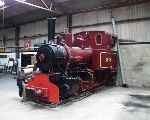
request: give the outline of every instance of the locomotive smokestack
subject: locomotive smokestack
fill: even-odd
[[[48,42],[54,41],[55,33],[55,24],[56,18],[51,18],[53,17],[49,18],[48,19]]]

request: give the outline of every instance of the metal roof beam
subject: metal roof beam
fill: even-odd
[[[44,5],[46,8],[50,10],[48,6],[44,1],[45,0],[40,0]]]
[[[40,6],[30,3],[24,1],[18,0],[14,0],[21,3],[27,5],[38,8],[44,10],[51,12],[53,11],[50,11],[50,9]]]

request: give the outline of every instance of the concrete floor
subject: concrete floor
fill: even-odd
[[[1,87],[0,94],[0,120],[150,120],[150,89],[146,89],[126,88],[121,88],[117,87],[113,88],[106,88],[97,93],[90,96],[80,101],[72,103],[72,104],[60,106],[56,108],[51,108],[33,103],[34,102],[21,102],[21,100],[18,96],[18,93],[15,80],[14,81],[13,76],[9,75],[0,74],[0,89]]]

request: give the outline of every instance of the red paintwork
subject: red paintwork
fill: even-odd
[[[102,31],[88,31],[86,32],[81,32],[74,35],[74,37],[73,46],[77,46],[79,47],[75,49],[74,47],[70,48],[69,47],[70,53],[70,55],[74,57],[72,58],[81,58],[87,60],[92,60],[92,63],[90,67],[94,70],[107,69],[116,70],[117,68],[117,62],[116,64],[117,59],[117,55],[116,53],[112,51],[112,36],[106,32]],[[97,44],[96,39],[97,35],[100,35],[101,37],[101,44]]]
[[[115,58],[116,54],[114,53],[113,52],[113,51],[102,49],[104,50],[100,49],[98,50],[93,50],[92,59],[92,66],[91,66],[93,70],[108,69],[112,69],[110,70],[116,69],[114,68],[118,66],[117,65],[113,63],[115,62],[113,61],[116,61],[116,56]]]
[[[74,35],[74,39],[73,46],[75,45],[80,47],[81,48],[88,48],[90,47],[94,49],[106,49],[110,50],[111,49],[112,41],[112,36],[109,34],[103,31],[89,31],[85,32],[81,32]],[[97,35],[100,35],[101,37],[101,44],[96,44],[96,39]]]
[[[74,47],[70,48],[70,46],[67,50],[69,54],[70,58],[71,59],[75,61],[73,62],[82,62],[85,61],[83,62],[89,61],[92,55],[92,49],[90,48],[86,49],[82,49],[79,47]]]
[[[59,89],[55,84],[51,83],[47,74],[44,74],[40,73],[35,75],[34,76],[31,82],[28,83],[25,87],[29,89],[29,88],[32,89],[38,89],[35,91],[40,90],[44,92],[46,93],[39,93],[44,95],[40,95],[41,97],[43,96],[47,98],[47,101],[44,101],[50,103],[58,104],[60,103],[59,94]],[[46,90],[48,91],[43,91],[42,89],[43,88]]]
[[[68,56],[67,57],[74,62],[78,63],[82,63],[84,62],[88,63],[89,67],[93,73],[98,70],[111,70],[111,72],[116,72],[117,70],[117,56],[116,52],[113,52],[112,47],[112,36],[109,34],[103,31],[90,31],[86,32],[81,32],[74,35],[74,39],[72,39],[72,34],[67,34],[66,39],[66,44],[68,44],[63,47],[65,47],[68,54]],[[48,79],[54,79],[52,77],[52,76],[49,78],[48,75],[44,74],[36,74],[32,81],[27,84],[26,88],[33,88],[37,87],[46,89],[47,91],[47,95],[44,94],[43,96],[47,96],[47,102],[50,103],[58,104],[60,103],[59,92],[59,88]],[[82,81],[81,79],[80,86],[81,91],[83,91],[91,89],[101,84],[103,84],[96,81],[94,77],[93,80],[86,81]],[[101,43],[99,44],[97,44],[96,39],[97,35],[100,35],[101,37]],[[42,97],[38,99],[42,99]]]
[[[72,47],[72,33],[67,33],[65,39],[66,37],[65,41],[66,39],[66,44],[70,47]]]

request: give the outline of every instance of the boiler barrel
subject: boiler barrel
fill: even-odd
[[[39,67],[40,71],[45,72],[43,73],[54,72],[59,72],[64,70],[62,69],[65,69],[67,58],[67,54],[66,49],[62,46],[58,45],[46,44],[48,45],[44,45],[39,48],[36,56],[37,62],[37,67]]]
[[[87,62],[91,60],[92,52],[93,52],[91,48],[88,48],[82,49],[78,47],[71,47],[73,48],[69,48],[68,51],[70,58],[71,59],[75,62]]]

